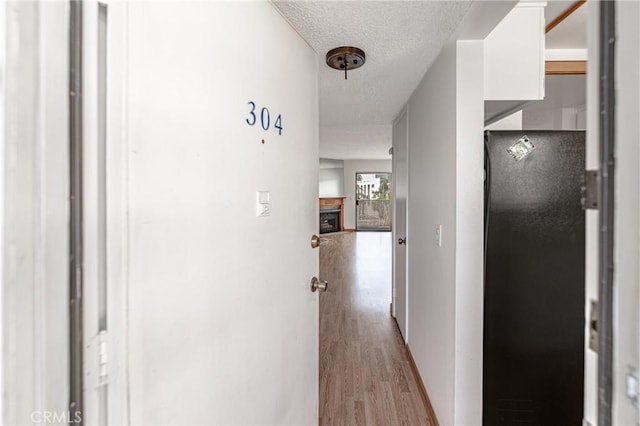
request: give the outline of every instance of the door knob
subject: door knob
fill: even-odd
[[[328,285],[327,281],[322,280],[318,280],[318,278],[314,277],[313,277],[311,281],[311,291],[314,292],[318,291],[323,292],[327,291]]]
[[[311,239],[311,246],[312,248],[316,248],[319,247],[320,243],[320,238],[316,235],[314,234]]]
[[[398,240],[398,244],[402,244],[406,245],[406,236],[403,240],[403,238],[399,238]]]

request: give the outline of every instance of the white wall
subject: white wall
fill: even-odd
[[[476,65],[483,62],[483,41],[460,41],[446,46],[409,101],[409,151],[408,239],[409,319],[409,345],[441,424],[478,424],[482,417],[482,324],[483,320],[482,263],[483,150],[482,139],[484,125],[483,76]],[[442,247],[436,244],[435,229],[442,225]]]
[[[344,193],[344,162],[341,160],[336,160],[322,159],[321,157],[319,164],[319,197],[342,197]]]
[[[392,172],[392,162],[390,158],[389,160],[344,160],[344,196],[346,197],[344,201],[344,229],[355,229],[356,225],[355,193],[356,183],[356,173],[379,172]]]
[[[523,114],[522,110],[520,110],[491,124],[484,129],[487,130],[492,130],[496,131],[503,130],[522,130],[523,126]]]
[[[407,244],[408,259],[409,345],[439,421],[443,425],[477,425],[482,423],[483,284],[483,183],[484,75],[482,71],[486,60],[484,40],[515,4],[503,2],[476,2],[455,35],[459,40],[446,45],[408,101],[408,164],[409,174]],[[442,225],[442,247],[436,244],[436,228]]]
[[[587,97],[587,75],[549,75],[545,77],[546,95],[544,100],[532,101],[524,105],[522,112],[523,130],[586,130],[586,121],[585,117]]]
[[[4,336],[0,340],[0,395],[6,395],[5,391],[6,385],[4,377],[5,359],[4,340],[5,326],[5,312],[4,305],[5,291],[4,287],[5,277],[4,267],[5,263],[5,239],[4,235],[5,211],[5,163],[6,159],[5,148],[7,144],[7,140],[5,130],[5,117],[7,105],[6,66],[7,68],[6,48],[0,51],[0,335]],[[7,27],[6,14],[7,5],[5,1],[0,4],[0,46],[6,46]],[[6,403],[4,397],[0,402],[0,422],[4,424],[6,419],[4,415]]]
[[[455,412],[454,424],[459,425],[476,425],[482,417],[483,321],[484,314],[483,307],[483,274],[484,224],[482,211],[484,206],[484,153],[482,129],[484,123],[483,84],[483,75],[474,68],[474,64],[482,63],[484,42],[480,41],[459,41],[457,45],[456,130],[456,197],[455,260],[456,264],[455,275]]]
[[[411,331],[408,343],[440,424],[447,425],[455,424],[455,276],[456,162],[456,49],[454,44],[448,44],[443,50],[409,100],[408,161],[409,176],[407,241],[408,247],[409,314],[408,327]],[[435,229],[438,224],[443,226],[443,237],[442,248],[435,245]],[[482,127],[479,134],[481,144]]]
[[[640,2],[616,2],[616,31],[618,35],[616,45],[616,126],[615,145],[616,153],[615,194],[614,291],[614,313],[613,394],[613,424],[620,425],[638,424],[640,420],[638,403],[633,403],[626,395],[626,378],[630,368],[634,369],[637,379],[640,356],[640,270],[640,200],[639,196],[640,180],[639,168],[640,160],[639,142],[640,138],[640,31],[637,24],[640,18]]]
[[[2,5],[0,28],[2,33],[4,62],[0,61],[1,110],[6,113],[0,139],[4,193],[2,201],[2,245],[3,261],[1,297],[3,303],[2,318],[2,420],[3,424],[30,424],[34,422],[31,416],[33,411],[52,411],[68,420],[68,273],[68,133],[68,66],[67,62],[68,30],[67,4],[63,2],[9,2]]]
[[[576,107],[561,107],[550,109],[529,110],[525,107],[522,118],[522,128],[525,130],[586,130],[586,122],[584,119],[585,105],[581,105]]]
[[[342,197],[344,193],[344,169],[340,168],[334,168],[330,169],[319,169],[319,197]]]

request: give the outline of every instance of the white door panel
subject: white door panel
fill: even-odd
[[[407,158],[407,115],[405,110],[395,124],[393,128],[393,151],[394,215],[393,235],[394,253],[394,270],[393,274],[394,290],[394,314],[404,340],[408,342],[407,317],[407,304],[408,296],[406,258],[407,244],[407,235],[406,222],[407,214],[406,210],[408,187]],[[398,243],[400,239],[404,240],[403,244]]]
[[[318,405],[318,295],[309,290],[309,281],[318,271],[317,251],[310,248],[310,238],[318,228],[318,108],[316,55],[268,3],[184,2],[159,3],[131,2],[128,13],[128,139],[130,232],[129,269],[130,421],[135,424],[316,424]],[[257,217],[257,191],[270,191],[270,216]]]

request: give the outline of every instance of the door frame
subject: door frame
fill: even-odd
[[[615,140],[615,44],[609,41],[615,39],[616,34],[615,11],[615,2],[601,2],[600,7],[599,66],[600,86],[599,95],[600,112],[599,131],[600,163],[600,204],[599,226],[600,230],[599,241],[599,286],[598,295],[599,303],[598,352],[598,425],[603,426],[612,425],[613,351],[613,318],[614,301],[613,297],[614,267],[614,240],[615,156],[614,144]]]
[[[127,351],[128,352],[128,231],[129,221],[128,168],[127,77],[127,3],[110,0],[83,1],[83,49],[82,62],[83,68],[84,172],[85,217],[83,230],[85,234],[84,255],[85,260],[83,317],[84,337],[84,376],[92,378],[85,383],[83,394],[84,402],[83,421],[87,424],[129,424]],[[106,28],[100,29],[100,14],[106,15]],[[101,44],[105,51],[98,51]]]
[[[407,257],[409,248],[406,243],[407,234],[408,214],[407,206],[408,200],[405,201],[404,217],[404,236],[397,235],[399,230],[397,223],[397,203],[396,199],[397,195],[397,183],[399,174],[396,168],[396,153],[394,148],[401,143],[406,152],[408,148],[408,133],[409,129],[408,122],[408,103],[393,122],[393,129],[403,118],[405,121],[405,137],[403,141],[397,141],[392,137],[392,176],[396,176],[392,180],[392,298],[391,313],[398,325],[397,316],[397,283],[396,278],[397,258],[396,254],[398,238],[405,238],[404,248],[405,252],[405,263],[404,290],[405,298],[404,302],[405,306],[404,331],[406,335],[402,335],[406,344],[409,340],[408,319],[409,312],[407,303],[409,290]],[[405,173],[403,177],[407,185],[407,197],[408,195],[408,157],[405,160]]]
[[[71,1],[69,5],[69,196],[69,344],[69,407],[81,415],[81,424],[84,423],[84,331],[84,280],[83,241],[84,237],[83,220],[84,213],[83,182],[83,121],[84,117],[83,106],[84,93],[83,80],[83,2]]]

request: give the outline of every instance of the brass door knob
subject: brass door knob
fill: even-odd
[[[323,280],[319,280],[317,279],[319,278],[313,277],[311,281],[311,291],[314,292],[318,291],[322,292],[326,292],[328,287],[328,282]]]
[[[319,247],[320,243],[320,237],[314,234],[311,238],[311,246],[312,248],[316,248]]]

